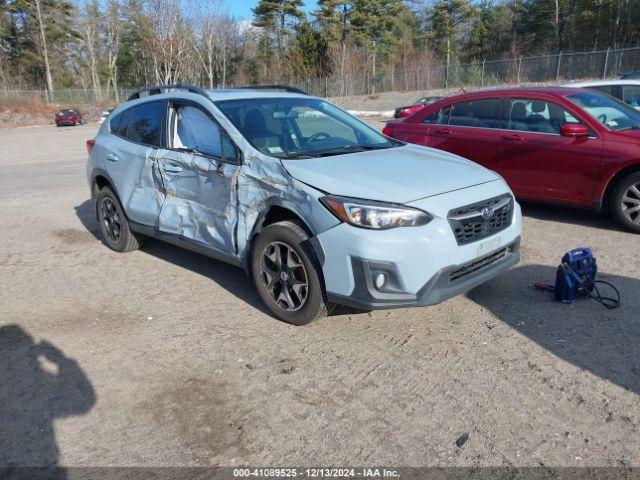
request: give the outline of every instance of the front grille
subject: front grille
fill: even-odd
[[[461,245],[473,242],[490,236],[507,228],[511,223],[513,215],[514,205],[513,197],[509,194],[505,194],[494,198],[455,209],[449,212],[448,219],[458,244]],[[486,209],[492,209],[494,213],[486,218],[483,216],[483,212],[488,213]]]
[[[461,266],[461,267],[451,272],[450,277],[450,281],[454,281],[473,273],[504,258],[509,254],[513,252],[514,247],[511,245],[501,249],[491,254]]]

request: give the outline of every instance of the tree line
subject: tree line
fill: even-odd
[[[330,76],[369,75],[428,67],[435,64],[452,64],[539,54],[640,46],[640,4],[634,0],[318,0],[311,13],[305,13],[303,0],[259,0],[252,10],[252,20],[238,20],[229,15],[221,0],[87,0],[80,4],[65,0],[0,0],[0,89],[45,89],[82,88],[97,93],[151,84],[190,82],[212,88],[243,84],[290,82]]]

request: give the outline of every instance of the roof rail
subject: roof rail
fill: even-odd
[[[174,90],[185,90],[189,92],[199,94],[208,97],[208,95],[205,90],[195,86],[187,84],[171,84],[167,85],[159,85],[146,87],[135,90],[128,98],[128,101],[140,98],[142,93],[148,92],[148,95],[153,95],[163,93],[163,91]]]
[[[267,84],[265,85],[256,85],[240,87],[234,87],[234,89],[240,89],[263,90],[273,90],[277,91],[279,90],[291,93],[296,93],[304,95],[310,95],[307,92],[292,86],[280,84]]]

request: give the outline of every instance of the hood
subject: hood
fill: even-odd
[[[282,164],[292,177],[313,187],[331,194],[366,199],[398,203],[406,203],[416,200],[497,180],[499,176],[479,165],[449,153],[430,148],[412,145],[401,147],[308,159],[282,160]]]

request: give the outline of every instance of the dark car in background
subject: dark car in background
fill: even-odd
[[[412,104],[413,105],[399,107],[395,109],[394,114],[394,118],[402,118],[407,117],[413,113],[420,110],[425,107],[443,98],[444,97],[438,96],[432,96],[430,97],[425,97],[421,98]]]
[[[56,113],[55,118],[55,122],[57,127],[64,126],[74,126],[83,123],[82,115],[77,110],[73,109],[61,109]]]
[[[386,135],[404,141],[436,148],[467,158],[501,174],[519,199],[550,202],[601,210],[610,209],[619,222],[631,230],[640,233],[640,111],[606,94],[588,89],[555,87],[527,89],[499,89],[453,96],[435,103],[401,121],[390,121],[383,131]]]

